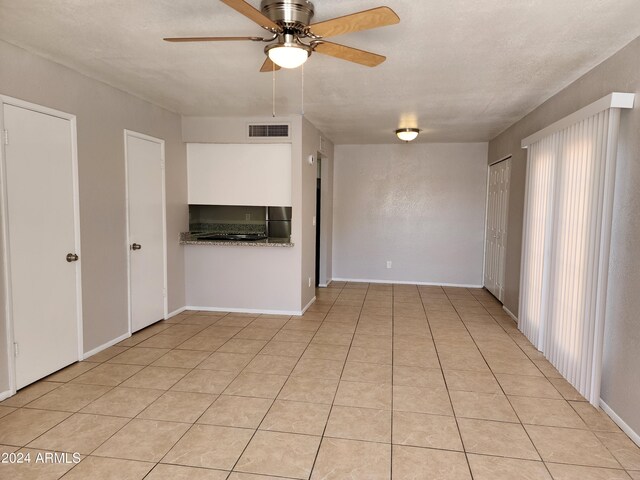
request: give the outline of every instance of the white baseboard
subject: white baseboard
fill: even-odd
[[[11,390],[6,390],[8,391],[0,392],[0,401],[4,400],[10,397],[14,394]]]
[[[318,286],[321,288],[326,288],[332,283],[333,279],[330,279],[329,281],[328,279],[326,283],[320,283]]]
[[[518,319],[507,307],[503,305],[503,310],[517,323],[518,323]]]
[[[169,313],[165,316],[165,320],[166,320],[183,312],[188,309],[187,308],[185,305],[184,307],[182,307]]]
[[[333,278],[332,281],[356,282],[361,283],[390,284],[404,284],[413,285],[436,286],[452,287],[471,288],[483,288],[483,285],[479,284],[456,284],[452,283],[430,282],[413,281],[395,280],[366,279],[344,278]]]
[[[316,297],[314,296],[306,306],[304,307],[299,315],[300,315],[304,314],[309,307],[316,301]]]
[[[290,315],[288,316],[297,315],[302,315],[302,311],[296,310],[295,311],[289,310],[281,310],[259,309],[236,308],[222,307],[214,307],[192,306],[187,306],[184,310],[195,310],[217,312],[245,313],[265,314],[274,315]]]
[[[629,437],[636,445],[640,446],[640,435],[636,432],[623,420],[604,402],[604,400],[600,399],[600,405],[602,409]]]
[[[128,333],[126,333],[106,343],[95,348],[88,352],[85,352],[82,357],[82,360],[85,360],[90,357],[130,337],[131,335]]]

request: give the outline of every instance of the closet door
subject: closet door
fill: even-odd
[[[509,186],[511,166],[511,159],[509,158],[489,166],[488,193],[485,256],[485,274],[484,285],[496,298],[502,302],[504,298],[505,259],[506,253],[508,205],[509,197]]]
[[[166,256],[164,170],[164,141],[131,131],[125,131],[125,139],[127,174],[129,250],[131,334],[164,318],[166,311]]]
[[[13,327],[16,388],[21,388],[70,364],[79,359],[79,285],[80,265],[78,251],[79,243],[76,201],[74,197],[75,168],[73,162],[73,123],[68,119],[5,103],[3,107],[4,127],[7,132],[5,164],[7,200],[8,259],[10,304]]]

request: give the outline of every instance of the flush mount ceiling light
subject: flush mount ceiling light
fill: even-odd
[[[417,137],[420,132],[419,128],[402,128],[395,131],[398,138],[402,141],[409,142],[413,140]]]
[[[282,42],[270,45],[265,48],[265,52],[273,63],[282,68],[293,69],[298,67],[306,62],[312,51],[311,47],[300,42],[295,36],[291,35],[285,34]]]

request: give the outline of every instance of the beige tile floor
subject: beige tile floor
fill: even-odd
[[[187,312],[142,330],[121,343],[30,386],[0,404],[0,452],[80,452],[80,464],[0,465],[0,479],[178,479],[211,480],[328,479],[541,480],[595,480],[640,479],[640,449],[605,415],[590,406],[522,336],[491,295],[482,290],[426,286],[335,283],[317,291],[317,301],[303,317]]]

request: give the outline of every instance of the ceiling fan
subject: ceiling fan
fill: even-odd
[[[191,37],[163,38],[169,42],[253,41],[269,43],[264,50],[267,57],[260,71],[268,72],[282,68],[295,68],[303,64],[313,51],[370,67],[378,66],[387,57],[358,49],[326,41],[328,37],[386,26],[398,23],[401,19],[388,7],[379,7],[317,23],[310,23],[314,13],[314,6],[309,0],[262,0],[260,12],[244,0],[220,0],[272,34],[268,38],[247,36],[241,37]],[[308,39],[307,44],[301,39]]]

